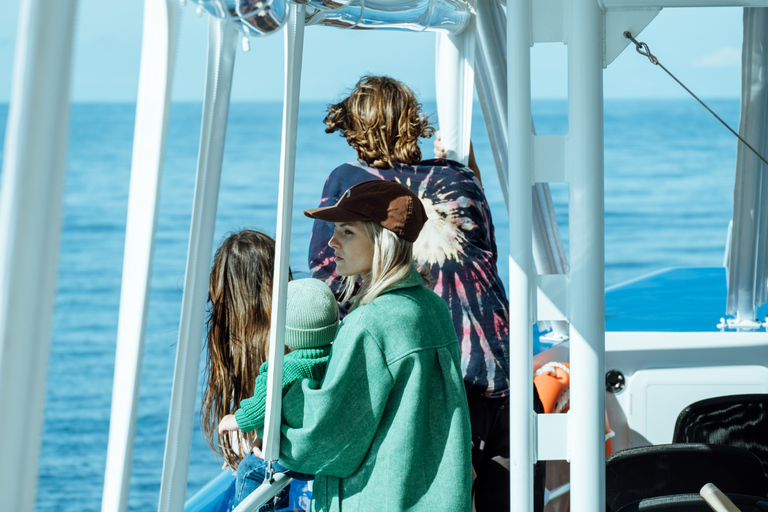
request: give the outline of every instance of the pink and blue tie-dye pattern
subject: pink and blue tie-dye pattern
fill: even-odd
[[[446,160],[429,160],[417,165],[396,164],[392,169],[375,169],[356,162],[341,165],[332,172],[324,187],[320,207],[333,205],[349,187],[362,182],[377,179],[395,180],[408,187],[421,198],[430,219],[413,246],[417,265],[429,268],[433,282],[433,289],[448,303],[461,348],[463,373],[468,392],[489,397],[500,397],[507,394],[509,383],[508,369],[509,323],[506,293],[497,271],[497,251],[491,213],[483,191],[473,172],[459,163]],[[332,235],[333,227],[331,223],[315,220],[310,244],[309,263],[312,276],[327,281],[336,292],[341,278],[336,274],[332,250],[327,244]]]

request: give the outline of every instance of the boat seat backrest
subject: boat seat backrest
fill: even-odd
[[[745,394],[718,397],[702,400],[687,406],[678,416],[673,435],[673,443],[697,443],[720,444],[746,448],[757,456],[763,465],[764,473],[768,479],[768,394]]]
[[[690,443],[647,446],[619,451],[606,459],[606,512],[617,512],[624,506],[644,499],[683,494],[698,493],[706,483],[712,483],[726,494],[739,494],[768,498],[768,480],[763,473],[759,459],[746,449],[731,446]]]
[[[699,494],[682,494],[653,498],[649,498],[634,502],[624,506],[617,512],[713,512],[710,507]],[[743,512],[752,512],[756,510],[768,510],[768,499],[760,497],[731,494],[727,497]]]

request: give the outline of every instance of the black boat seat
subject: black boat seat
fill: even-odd
[[[678,416],[674,430],[673,443],[700,443],[729,445],[747,449],[758,457],[763,465],[763,471],[768,479],[768,394],[744,394],[717,397],[698,401],[686,407]]]
[[[617,512],[713,512],[709,506],[699,494],[680,494],[653,498],[648,498],[625,505]],[[732,494],[726,496],[743,512],[768,512],[768,500],[762,497],[739,495],[741,494]]]
[[[768,480],[763,473],[759,459],[746,449],[730,446],[692,443],[647,446],[619,451],[606,459],[606,512],[616,512],[628,505],[645,499],[684,494],[697,494],[705,484],[712,483],[725,494],[738,494],[768,498]]]

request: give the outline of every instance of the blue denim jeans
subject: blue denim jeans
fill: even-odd
[[[266,475],[267,463],[250,452],[238,465],[234,500],[232,504],[232,509],[236,506],[259,486],[264,482]],[[270,512],[276,509],[285,508],[288,504],[289,486],[285,486],[275,497],[275,499],[262,506],[258,512]],[[309,480],[314,476],[293,472],[276,462],[272,464],[275,472],[285,472],[294,479],[305,480]]]

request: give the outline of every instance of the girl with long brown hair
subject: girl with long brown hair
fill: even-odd
[[[201,429],[210,447],[224,458],[225,464],[234,469],[249,452],[256,439],[255,433],[235,432],[229,435],[217,436],[217,427],[222,418],[236,410],[242,400],[253,396],[255,381],[261,365],[267,360],[271,309],[275,241],[270,237],[255,230],[242,230],[228,236],[216,251],[209,281],[209,312],[206,341],[207,349],[204,390],[200,415]]]

